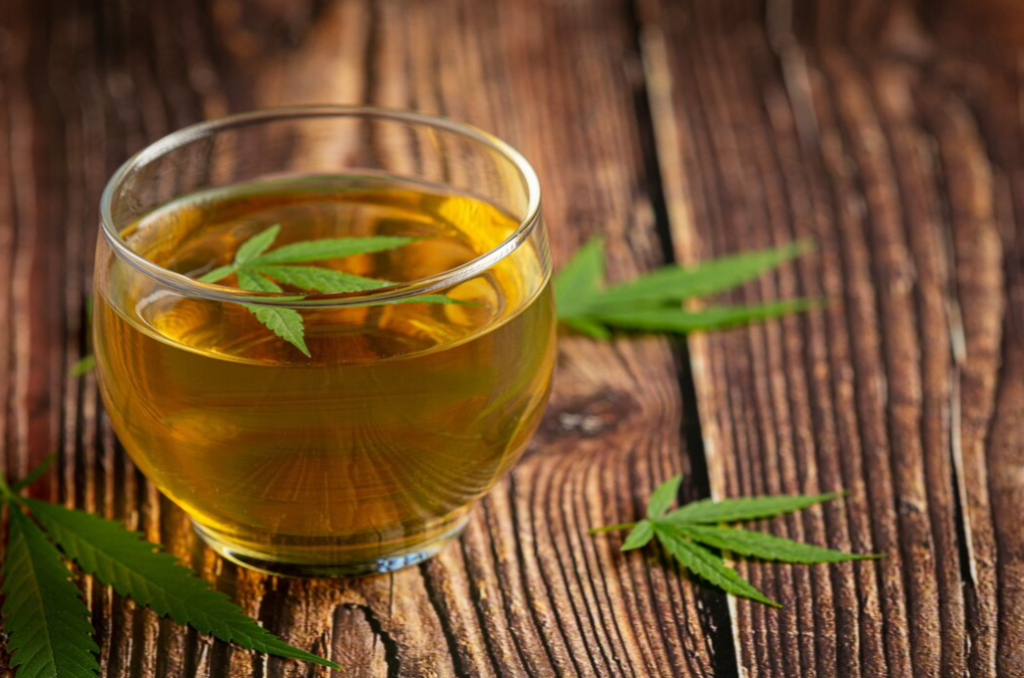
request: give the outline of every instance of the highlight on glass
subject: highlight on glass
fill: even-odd
[[[243,114],[177,131],[136,154],[111,178],[102,199],[94,288],[95,348],[102,397],[118,437],[140,470],[191,517],[199,534],[223,556],[255,569],[295,576],[339,576],[393,570],[429,557],[464,528],[470,508],[522,455],[547,403],[555,355],[554,312],[549,284],[551,265],[535,173],[518,152],[486,133],[448,120],[407,112],[355,107],[304,107]]]

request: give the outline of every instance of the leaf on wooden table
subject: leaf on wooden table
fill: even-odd
[[[556,276],[553,283],[559,320],[568,327],[597,339],[609,339],[609,328],[642,331],[680,333],[725,328],[809,309],[817,304],[809,300],[774,301],[756,305],[722,306],[693,309],[680,307],[685,300],[728,290],[810,249],[809,241],[799,241],[780,247],[720,258],[689,268],[673,265],[665,266],[631,280],[604,288],[604,261],[601,240],[593,239],[584,245]]]
[[[720,557],[697,544],[680,537],[673,532],[655,524],[654,530],[659,542],[684,568],[731,594],[752,599],[776,607],[781,607],[780,604],[766,597],[752,585],[744,579],[734,570],[726,565]]]
[[[96,361],[95,356],[90,354],[83,357],[74,364],[71,368],[71,374],[76,377],[80,377],[94,369],[96,365]]]
[[[654,534],[653,524],[648,520],[641,520],[631,530],[621,547],[621,551],[627,551],[640,548],[649,543]]]
[[[603,238],[593,238],[581,247],[570,261],[566,263],[555,277],[553,283],[555,300],[559,315],[568,318],[575,317],[585,311],[600,294],[600,288],[603,283],[605,267],[603,249]]]
[[[277,656],[296,658],[335,668],[341,668],[334,663],[286,643],[258,624],[224,594],[211,588],[207,582],[192,575],[191,571],[177,563],[175,558],[144,539],[139,533],[127,530],[117,522],[42,501],[26,499],[31,511],[65,553],[83,569],[121,594],[133,598],[137,603],[151,607],[156,612],[224,641]]]
[[[690,267],[676,265],[664,266],[633,280],[606,289],[601,296],[601,303],[606,306],[631,305],[641,302],[679,302],[698,297],[702,297],[732,289],[787,261],[813,249],[813,244],[805,239],[776,248],[748,252],[716,259]]]
[[[608,310],[600,309],[593,312],[592,317],[595,321],[623,329],[656,332],[688,333],[705,330],[722,329],[782,316],[814,307],[818,302],[811,300],[787,300],[749,306],[720,306],[693,310],[671,307]]]
[[[42,531],[15,505],[10,505],[9,534],[4,566],[3,595],[4,630],[8,637],[7,648],[11,655],[11,665],[17,668],[17,678],[91,678],[98,675],[100,667],[96,657],[99,648],[93,640],[90,613],[60,554]]]
[[[874,554],[853,554],[798,542],[766,533],[735,528],[700,525],[679,525],[676,529],[682,535],[715,548],[762,559],[794,563],[809,564],[874,559],[880,557]]]
[[[875,554],[852,554],[798,542],[765,533],[721,526],[715,524],[769,517],[786,513],[842,496],[838,493],[803,496],[779,496],[739,498],[719,501],[698,500],[666,514],[679,491],[682,475],[677,475],[664,482],[653,491],[648,501],[647,518],[634,523],[622,523],[591,528],[587,532],[592,535],[627,529],[631,530],[621,548],[625,551],[641,548],[651,541],[652,535],[684,567],[730,593],[777,606],[731,568],[717,555],[706,549],[703,544],[722,550],[762,559],[801,564],[824,563],[878,558]]]
[[[647,514],[649,518],[658,518],[665,514],[675,500],[679,490],[683,478],[681,474],[673,477],[658,486],[652,493],[648,501]]]
[[[718,501],[707,499],[692,502],[674,511],[663,519],[667,521],[683,523],[718,523],[742,521],[770,517],[803,509],[816,504],[841,497],[844,493],[828,493],[816,495],[785,495],[735,498]]]
[[[21,490],[31,485],[44,475],[56,460],[59,455],[59,451],[54,450],[30,471],[25,477],[11,485],[10,491],[15,494]]]
[[[609,330],[598,322],[586,318],[578,317],[564,317],[559,319],[564,325],[580,333],[595,339],[604,340],[610,339],[612,335]]]

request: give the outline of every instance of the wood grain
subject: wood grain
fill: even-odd
[[[277,634],[341,662],[352,676],[1013,676],[1024,673],[1024,232],[1024,137],[1021,133],[1021,13],[1010,2],[595,0],[333,0],[15,1],[0,3],[0,441],[7,476],[17,477],[55,448],[61,462],[32,492],[125,521],[189,563]],[[89,289],[99,193],[116,166],[141,146],[191,122],[258,107],[323,102],[376,104],[439,113],[491,130],[520,148],[539,170],[554,253],[559,263],[592,233],[606,235],[611,279],[625,279],[669,259],[688,261],[812,236],[818,251],[726,297],[739,303],[809,295],[828,302],[808,314],[681,342],[635,335],[604,343],[564,334],[553,401],[527,456],[477,509],[463,538],[426,564],[391,575],[341,582],[280,580],[238,569],[203,548],[182,512],[157,493],[125,457],[101,411],[94,377],[74,378],[68,369],[88,350],[84,301]],[[619,554],[617,537],[590,539],[588,526],[633,519],[653,485],[685,471],[684,498],[847,489],[847,498],[765,524],[775,533],[832,547],[885,554],[882,561],[802,568],[739,561],[740,572],[785,606],[782,611],[728,598],[692,582],[662,558]],[[85,578],[106,677],[328,676],[326,669],[237,650],[162,619]]]
[[[590,525],[631,519],[654,484],[675,472],[691,472],[680,391],[680,359],[667,340],[652,338],[600,344],[565,336],[556,391],[541,432],[516,471],[479,506],[464,537],[428,564],[391,575],[343,582],[283,581],[239,570],[203,549],[180,511],[161,498],[125,458],[99,411],[94,376],[73,380],[66,371],[85,349],[82,304],[87,291],[97,202],[103,181],[130,152],[184,124],[234,111],[281,104],[366,102],[440,113],[478,125],[510,140],[534,161],[544,179],[544,207],[559,260],[594,232],[608,236],[610,276],[622,279],[662,261],[648,132],[636,108],[644,103],[640,56],[627,3],[609,0],[598,3],[336,2],[315,4],[218,0],[213,3],[42,3],[6,4],[2,146],[6,181],[14,187],[4,204],[2,262],[6,343],[3,376],[6,469],[15,477],[61,442],[61,464],[38,494],[124,520],[190,563],[268,627],[295,644],[329,655],[351,668],[344,675],[458,676],[579,675],[707,675],[731,662],[722,595],[693,587],[655,559],[619,555],[617,538],[592,539],[584,533]],[[238,651],[160,619],[90,581],[87,586],[107,676],[326,675],[326,670]],[[699,477],[685,491],[697,497]]]
[[[1012,675],[1024,656],[1024,626],[1015,605],[1018,588],[1002,577],[1021,568],[1019,520],[1022,452],[1016,341],[1020,229],[1015,220],[1018,155],[998,149],[1018,149],[1019,123],[1012,115],[1019,90],[1019,74],[1005,72],[998,50],[987,49],[950,24],[930,35],[923,24],[937,19],[907,4],[774,2],[760,8],[742,3],[670,3],[653,0],[640,3],[649,49],[648,81],[672,84],[651,90],[658,147],[677,255],[689,260],[812,236],[821,250],[734,297],[745,302],[797,294],[828,299],[822,310],[738,332],[691,339],[697,389],[714,496],[848,489],[847,500],[771,524],[774,532],[838,547],[884,553],[883,561],[801,571],[742,563],[741,571],[788,606],[778,613],[742,601],[732,607],[739,667],[748,675],[860,675],[869,676]],[[963,22],[963,13],[953,6],[940,21]]]

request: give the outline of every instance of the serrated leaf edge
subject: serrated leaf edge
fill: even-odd
[[[98,675],[100,667],[96,657],[99,649],[92,636],[94,631],[90,623],[90,613],[80,591],[71,580],[71,572],[66,570],[61,554],[39,527],[14,504],[9,504],[8,542],[3,569],[4,627],[8,637],[7,648],[11,655],[11,666],[18,667],[18,678],[50,678],[61,668],[72,671],[80,668],[82,673],[65,674],[59,678],[91,677]],[[21,586],[14,588],[15,575],[14,570],[19,567],[18,552],[22,546],[28,563],[22,564],[36,581],[38,605],[45,606],[44,596],[65,595],[77,609],[77,622],[73,619],[63,620],[68,627],[62,630],[61,637],[66,639],[71,632],[82,634],[81,645],[75,648],[80,656],[64,657],[65,662],[59,662],[53,638],[57,630],[49,630],[50,616],[44,608],[32,618],[46,625],[45,633],[50,651],[50,659],[42,668],[46,672],[30,668],[39,655],[24,656],[27,644],[38,636],[38,631],[25,638],[17,624],[11,624],[15,617],[21,618],[19,602],[32,593],[32,589]],[[63,582],[50,582],[46,592],[38,578],[45,563],[34,561],[32,539],[39,540],[37,545],[47,552],[43,557],[52,558],[51,567],[57,567],[64,571]],[[52,672],[45,669],[52,666]],[[54,586],[62,587],[59,591]]]
[[[698,544],[675,536],[659,527],[657,522],[654,527],[655,534],[662,546],[687,570],[730,594],[751,599],[778,608],[781,604],[768,598],[716,555]]]
[[[288,644],[261,626],[223,593],[213,588],[157,545],[147,541],[140,533],[126,529],[117,522],[88,513],[33,499],[24,499],[26,504],[68,556],[87,572],[122,595],[127,596],[163,615],[227,642],[232,642],[244,648],[313,662],[334,668],[338,665],[314,654]],[[170,568],[169,576],[178,580],[165,583],[149,579],[118,559],[117,555],[105,552],[89,542],[65,522],[69,520],[81,520],[92,524],[92,529],[114,530],[117,539],[130,539],[141,550],[132,556],[151,559],[151,568]],[[191,589],[192,594],[209,598],[202,604],[176,597],[169,588]],[[229,629],[219,625],[216,617],[210,616],[211,610],[220,608],[220,614],[237,617],[237,623]],[[101,557],[109,570],[104,569],[97,557]],[[191,611],[183,613],[175,604]]]

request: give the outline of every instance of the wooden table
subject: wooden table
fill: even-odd
[[[163,1],[3,0],[0,13],[0,441],[12,478],[57,447],[61,461],[35,493],[127,521],[190,563],[278,634],[343,663],[346,676],[1024,676],[1024,226],[1024,58],[1024,14],[1009,0],[938,2],[751,0],[429,0],[169,0]],[[600,342],[564,335],[554,400],[533,445],[515,470],[477,509],[465,536],[429,563],[390,575],[343,582],[278,580],[235,568],[199,545],[182,512],[160,497],[123,455],[100,409],[95,378],[68,373],[85,348],[84,322],[101,187],[118,164],[146,143],[191,122],[246,109],[305,102],[364,102],[441,113],[495,131],[521,149],[539,169],[555,255],[560,262],[594,232],[608,236],[610,277],[622,280],[669,259],[683,262],[813,236],[820,250],[731,296],[751,301],[806,295],[829,300],[823,309],[758,326],[681,341],[651,336]],[[633,519],[656,482],[685,471],[684,498],[849,489],[849,498],[768,524],[778,534],[839,548],[885,553],[879,562],[807,567],[739,563],[740,572],[786,608],[774,611],[695,584],[664,559],[619,554],[616,538],[588,538],[587,526]],[[236,650],[163,620],[87,580],[86,585],[107,676],[322,676],[327,670]]]

